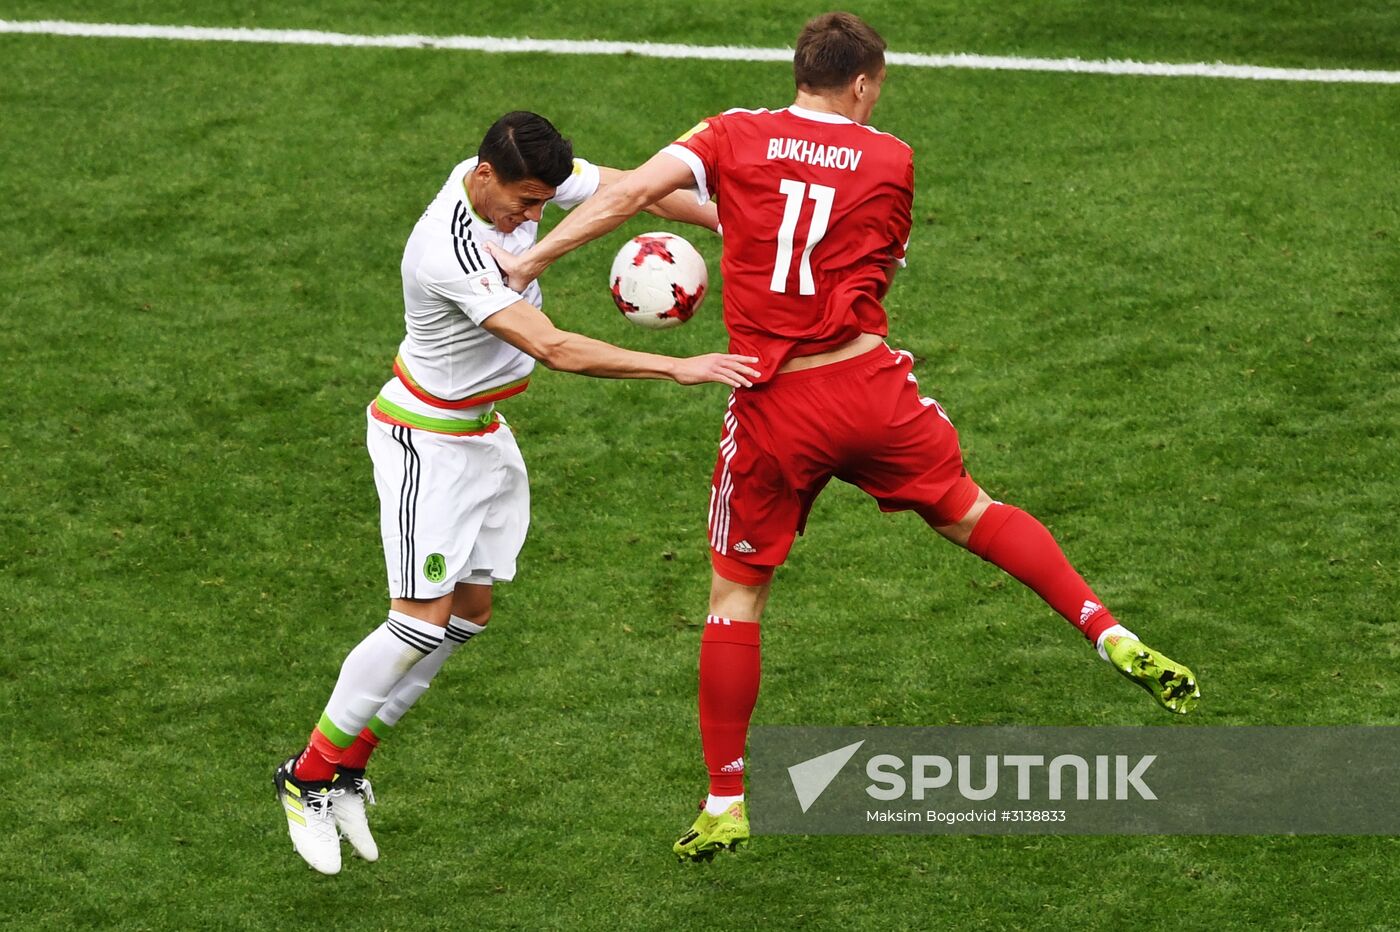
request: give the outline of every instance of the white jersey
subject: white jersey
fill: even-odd
[[[466,193],[465,179],[478,163],[475,157],[457,165],[408,238],[401,266],[407,331],[394,364],[395,377],[386,384],[370,409],[372,416],[387,423],[453,434],[475,433],[483,427],[494,402],[525,390],[536,360],[482,328],[485,319],[522,299],[539,308],[543,298],[537,281],[520,293],[508,288],[483,243],[491,242],[518,256],[535,243],[539,225],[528,220],[506,235],[475,213]],[[569,210],[597,192],[599,169],[585,160],[575,158],[573,174],[559,186],[551,203]]]

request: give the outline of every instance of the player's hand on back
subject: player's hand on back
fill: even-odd
[[[717,382],[736,387],[752,387],[752,379],[758,378],[760,374],[751,364],[758,362],[758,357],[716,353],[712,353],[686,358],[678,359],[672,378],[681,385],[692,385],[710,382]]]
[[[543,267],[529,260],[529,251],[520,255],[513,254],[494,243],[486,242],[485,247],[497,264],[508,287],[517,292],[521,292],[543,272]]]

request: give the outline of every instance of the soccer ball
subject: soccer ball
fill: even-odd
[[[706,294],[708,283],[708,272],[703,258],[685,238],[667,232],[652,232],[635,237],[620,249],[611,265],[610,282],[613,300],[625,318],[640,326],[656,329],[678,326],[690,319]]]

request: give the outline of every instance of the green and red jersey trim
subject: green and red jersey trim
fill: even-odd
[[[370,405],[370,416],[384,423],[454,436],[479,436],[495,432],[500,426],[499,414],[492,410],[477,418],[465,419],[437,418],[414,413],[385,399],[381,393]]]
[[[529,376],[459,399],[444,399],[434,395],[414,380],[400,354],[395,358],[393,366],[394,374],[410,393],[425,403],[434,407],[452,410],[458,410],[502,400],[525,391],[529,383]]]

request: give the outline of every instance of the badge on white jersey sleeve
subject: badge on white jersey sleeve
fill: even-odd
[[[550,201],[566,210],[573,209],[599,190],[600,176],[598,168],[586,160],[574,158],[572,174],[556,188],[556,194]]]
[[[507,286],[494,262],[487,262],[483,267],[469,266],[461,271],[465,274],[425,282],[420,275],[420,281],[426,289],[456,304],[478,327],[490,316],[522,299],[521,295]]]

